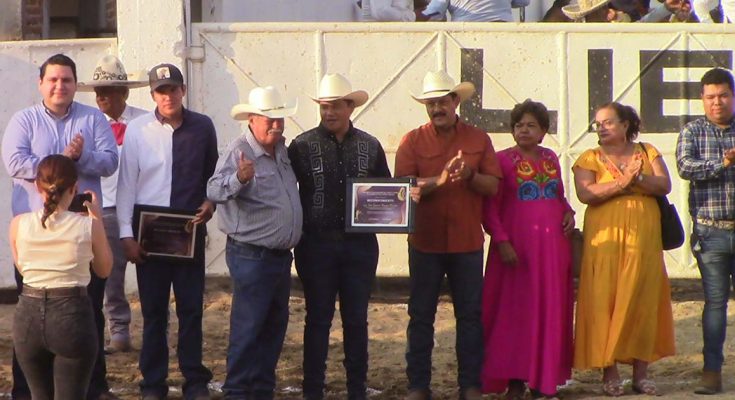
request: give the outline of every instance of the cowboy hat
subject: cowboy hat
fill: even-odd
[[[266,87],[257,87],[251,90],[249,94],[248,104],[238,104],[233,107],[231,111],[232,118],[236,120],[246,120],[250,114],[262,115],[271,118],[283,118],[291,116],[295,114],[297,109],[297,98],[287,103],[283,101],[279,92],[271,85]]]
[[[321,79],[318,96],[314,97],[310,96],[314,102],[333,101],[342,99],[352,101],[355,107],[358,107],[366,103],[369,97],[367,92],[360,90],[352,91],[352,86],[348,80],[343,76],[335,73],[336,74],[327,74]]]
[[[610,0],[577,0],[577,2],[572,4],[562,7],[562,12],[569,18],[573,20],[579,20],[583,18],[587,15],[608,4]]]
[[[451,93],[455,93],[459,98],[461,102],[471,97],[475,92],[474,84],[470,82],[462,82],[456,85],[454,81],[446,71],[441,71],[433,72],[429,71],[425,76],[423,80],[423,90],[421,94],[417,95],[411,94],[414,99],[420,103],[424,103],[428,100],[442,97]]]
[[[115,55],[107,55],[99,60],[94,70],[92,81],[82,82],[78,83],[78,90],[84,92],[86,91],[91,92],[97,87],[107,87],[112,86],[132,88],[140,88],[148,85],[147,81],[130,80],[121,61]]]

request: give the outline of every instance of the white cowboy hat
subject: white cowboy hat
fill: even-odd
[[[310,96],[314,102],[340,100],[338,99],[351,100],[356,108],[366,103],[368,99],[368,93],[363,90],[352,91],[352,85],[345,77],[339,74],[326,74],[320,81],[319,93],[316,97]]]
[[[562,7],[562,12],[569,18],[573,20],[579,20],[583,18],[587,15],[608,4],[610,0],[577,0],[577,2],[572,4]]]
[[[130,75],[126,73],[125,69],[121,61],[115,55],[107,55],[99,60],[94,71],[92,81],[78,83],[78,91],[87,92],[91,92],[97,87],[105,87],[114,86],[132,88],[138,88],[148,86],[148,81],[133,80],[129,80]]]
[[[266,87],[256,87],[249,92],[248,104],[238,104],[233,107],[231,111],[232,118],[236,120],[246,120],[250,114],[262,115],[271,118],[283,118],[291,116],[296,113],[298,101],[295,99],[288,103],[283,101],[279,92],[271,85]]]
[[[454,80],[449,76],[447,72],[442,70],[435,72],[428,72],[423,79],[423,90],[421,94],[417,95],[411,94],[414,99],[422,104],[431,99],[442,97],[451,93],[455,93],[459,98],[461,102],[466,100],[472,96],[475,92],[474,84],[470,82],[462,82],[456,85]]]

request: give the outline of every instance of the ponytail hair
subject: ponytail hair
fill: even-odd
[[[46,193],[46,199],[43,206],[43,214],[41,220],[42,226],[46,229],[46,221],[57,209],[60,200],[63,193],[76,184],[78,176],[75,164],[70,158],[59,154],[54,154],[46,157],[38,164],[36,180],[35,180],[38,191]]]
[[[598,107],[596,111],[607,108],[615,111],[619,120],[622,122],[628,122],[628,128],[626,132],[626,137],[627,141],[632,141],[637,138],[640,131],[641,121],[636,111],[633,107],[622,104],[618,102],[611,102]]]

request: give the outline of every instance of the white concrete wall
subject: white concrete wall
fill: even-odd
[[[673,174],[674,188],[669,198],[677,205],[687,230],[690,222],[686,211],[687,184],[675,174],[674,148],[680,125],[666,127],[665,117],[702,115],[702,109],[699,100],[673,98],[689,82],[698,91],[697,82],[703,72],[713,65],[711,55],[716,53],[724,66],[732,67],[734,29],[720,26],[686,25],[692,35],[680,31],[684,25],[662,24],[599,25],[585,24],[463,24],[440,23],[403,25],[352,23],[339,24],[295,24],[194,24],[193,44],[204,48],[205,60],[192,64],[191,106],[214,118],[222,149],[241,132],[242,127],[228,117],[230,106],[247,98],[250,88],[259,85],[277,85],[287,96],[299,98],[299,112],[286,122],[286,136],[290,138],[318,124],[318,109],[307,96],[316,92],[319,78],[326,72],[340,72],[350,77],[355,87],[368,90],[373,100],[353,114],[355,124],[378,137],[387,151],[391,166],[397,145],[403,134],[426,121],[425,109],[409,97],[409,92],[420,90],[421,80],[426,71],[445,67],[457,80],[462,72],[462,49],[482,52],[483,70],[473,67],[475,85],[482,85],[482,110],[463,107],[462,114],[493,127],[488,129],[498,150],[514,145],[507,127],[507,112],[515,104],[529,97],[543,102],[557,114],[555,134],[546,137],[544,144],[560,153],[568,198],[578,212],[578,225],[582,224],[584,206],[577,201],[572,189],[570,166],[581,152],[596,145],[596,135],[587,131],[590,120],[589,107],[602,103],[600,92],[609,91],[612,98],[633,106],[652,117],[643,123],[650,128],[641,135],[641,140],[655,144],[663,153]],[[382,234],[379,275],[405,275],[407,271],[405,236]],[[666,254],[667,265],[672,276],[696,276],[691,253],[686,246]],[[215,234],[212,238],[210,251],[220,256],[223,250],[222,237]],[[664,51],[644,76],[644,57]],[[676,60],[680,51],[690,51],[690,55],[667,67],[658,64]],[[612,57],[607,64],[596,52],[609,52]],[[705,64],[687,67],[684,60]],[[211,265],[211,271],[220,271],[218,265]]]
[[[202,0],[202,22],[282,22],[286,21],[297,22],[334,22],[355,21],[359,20],[359,10],[356,4],[356,0],[270,0],[266,1],[260,0]]]
[[[0,12],[0,41],[18,40],[22,38],[22,31],[21,27],[22,19],[22,0],[3,0],[2,5],[2,12]]]

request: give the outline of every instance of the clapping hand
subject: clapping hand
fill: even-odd
[[[69,144],[65,148],[62,153],[65,156],[75,161],[79,160],[82,154],[84,143],[84,139],[81,133],[77,133]]]

